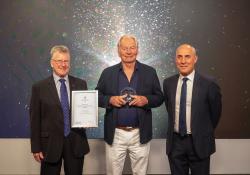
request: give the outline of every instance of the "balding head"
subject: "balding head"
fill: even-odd
[[[196,49],[192,46],[188,44],[181,44],[176,50],[176,64],[177,68],[182,75],[184,76],[188,76],[189,74],[193,72],[195,64],[196,64],[197,60]]]
[[[178,50],[183,49],[190,49],[193,53],[196,57],[197,56],[196,51],[196,49],[192,46],[189,44],[188,44],[184,43],[186,44],[181,44],[176,50],[176,54]]]

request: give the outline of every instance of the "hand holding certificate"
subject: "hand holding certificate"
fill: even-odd
[[[72,113],[72,118],[71,125],[73,128],[82,127],[86,128],[91,127],[98,127],[98,91],[96,90],[86,90],[82,91],[72,91],[72,107],[71,105]]]

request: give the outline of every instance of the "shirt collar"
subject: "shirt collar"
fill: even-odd
[[[135,68],[136,72],[137,71],[139,67],[138,61],[136,59]],[[121,72],[123,70],[122,63],[123,62],[120,62],[119,69]]]
[[[193,81],[194,80],[195,70],[193,70],[188,76],[184,76],[180,74],[179,79],[181,80],[185,77],[189,79],[187,80]]]
[[[59,81],[62,77],[60,77],[53,72],[53,77],[55,81],[55,82],[59,82]],[[66,82],[68,82],[68,75],[67,75],[64,77],[63,78],[63,80],[64,78]]]

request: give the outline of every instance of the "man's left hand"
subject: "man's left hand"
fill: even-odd
[[[133,106],[142,107],[147,104],[148,104],[148,99],[144,96],[132,95],[130,96],[134,99],[129,103],[129,106]]]

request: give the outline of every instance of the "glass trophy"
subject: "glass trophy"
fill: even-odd
[[[122,89],[120,93],[120,95],[126,95],[126,97],[124,97],[124,99],[126,102],[126,106],[129,107],[129,105],[128,104],[134,99],[130,96],[132,95],[136,95],[136,91],[132,88],[130,87],[126,87]]]

